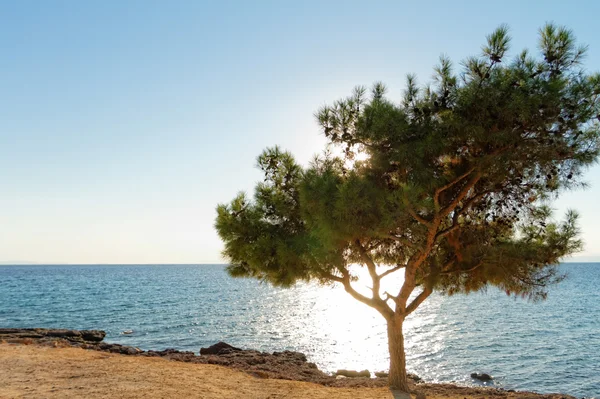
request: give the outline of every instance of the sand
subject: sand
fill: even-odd
[[[197,398],[214,399],[245,398],[278,399],[282,398],[331,399],[398,399],[407,397],[399,393],[395,393],[386,388],[334,388],[303,382],[256,378],[245,373],[219,366],[187,363],[171,361],[165,359],[122,355],[67,347],[55,347],[0,343],[0,398]],[[495,391],[488,394],[477,393],[472,395],[465,391],[455,392],[451,389],[432,385],[424,391],[428,399],[523,398],[534,397]]]

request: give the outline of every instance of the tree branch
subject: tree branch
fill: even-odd
[[[385,293],[384,291],[385,299],[386,302],[391,299],[392,300],[395,302],[397,301],[397,297],[390,294],[386,291]]]
[[[477,173],[472,177],[458,194],[457,196],[450,204],[440,211],[439,216],[444,217],[451,213],[458,205],[462,201],[463,201],[470,191],[481,178],[481,173]]]
[[[381,299],[379,292],[380,290],[380,278],[376,271],[376,265],[365,249],[362,245],[359,239],[355,240],[355,244],[358,248],[361,256],[366,265],[372,280],[373,284],[373,289],[372,287],[373,295],[373,299]]]
[[[330,273],[326,273],[326,276],[332,280],[341,283],[344,287],[345,291],[349,293],[352,297],[361,302],[377,310],[387,320],[393,316],[393,310],[389,306],[383,299],[379,298],[370,298],[362,294],[355,290],[351,283],[350,278],[349,272],[345,269],[340,269],[340,271],[343,275],[343,277],[339,277],[334,275]]]
[[[472,173],[475,169],[475,167],[471,168],[466,172],[445,185],[437,189],[434,194],[434,205],[436,210],[439,210],[439,197],[442,192],[450,188],[461,181],[462,180]]]
[[[422,302],[429,297],[432,292],[432,288],[426,287],[406,308],[405,314],[407,315],[415,311]]]
[[[418,215],[411,206],[407,204],[407,210],[410,215],[418,222],[428,227],[430,227],[432,223],[427,220]]]
[[[380,274],[378,275],[379,279],[381,279],[387,276],[388,275],[393,273],[401,269],[406,267],[406,265],[398,265],[393,268],[387,270]]]
[[[322,273],[323,277],[327,277],[326,278],[336,282],[343,283],[343,278],[332,274],[327,272],[323,272],[325,273]]]
[[[458,224],[457,222],[453,222],[453,224],[447,228],[438,232],[436,235],[436,240],[440,238],[442,238],[450,233],[460,226]]]
[[[356,299],[361,302],[370,306],[374,308],[376,308],[376,307],[374,299],[370,298],[367,297],[361,294],[353,288],[349,280],[344,279],[342,282],[346,291],[347,292]]]
[[[456,260],[455,257],[453,257],[445,263],[441,268],[441,269],[442,272],[455,263]],[[430,272],[422,277],[421,280],[425,280],[429,278],[432,274],[440,269],[430,269]],[[441,272],[438,273],[441,274]]]
[[[486,190],[482,192],[475,195],[466,201],[465,203],[458,212],[460,216],[476,201],[480,199],[486,195],[492,192],[492,190]]]
[[[453,231],[459,227],[458,222],[458,218],[466,212],[475,202],[483,197],[488,194],[492,192],[491,190],[487,190],[475,195],[469,199],[467,201],[459,210],[455,212],[453,216],[452,225],[436,233],[436,240],[445,236]]]
[[[398,237],[392,234],[391,234],[383,236],[386,238],[388,238],[398,242],[412,248],[414,247],[414,244],[406,239],[402,237]]]
[[[440,274],[446,275],[454,273],[465,273],[473,271],[482,266],[483,262],[483,260],[481,260],[475,265],[470,268],[466,269],[459,269],[461,268],[448,270],[443,270]]]
[[[456,258],[454,257],[452,257],[442,266],[441,271],[445,271],[446,270],[452,265],[456,262]]]
[[[408,266],[405,271],[405,278],[403,284],[397,297],[396,298],[396,313],[406,315],[406,304],[410,295],[416,286],[415,276],[416,272],[415,267],[408,268]]]
[[[511,277],[521,282],[522,284],[530,286],[544,287],[548,286],[546,284],[540,283],[537,282],[528,277],[524,276],[519,273],[511,273],[509,270],[508,272],[505,266],[501,266],[501,267],[506,273],[511,275]],[[549,277],[551,276],[547,274],[546,274],[547,275],[542,278]]]
[[[358,139],[355,136],[353,139],[355,143],[362,145],[368,148],[372,148],[379,149],[384,148],[389,148],[389,144],[382,144],[384,143],[376,144],[370,144],[365,142],[365,141]]]
[[[413,255],[409,260],[405,269],[405,277],[404,282],[397,297],[397,302],[396,313],[406,315],[406,304],[410,295],[416,286],[416,272],[417,270],[427,258],[431,252],[432,248],[435,243],[436,232],[441,222],[441,217],[438,213],[429,226],[429,229],[425,246],[418,252]]]

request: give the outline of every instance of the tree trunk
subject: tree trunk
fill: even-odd
[[[404,348],[403,325],[403,319],[397,317],[392,320],[388,320],[387,326],[388,338],[388,343],[390,358],[390,365],[388,381],[390,387],[407,393],[409,392],[406,368],[406,361]]]

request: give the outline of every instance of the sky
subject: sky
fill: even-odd
[[[512,55],[526,47],[535,49],[538,28],[550,20],[572,28],[580,41],[591,46],[585,64],[590,71],[600,70],[600,36],[596,27],[600,4],[595,1],[441,1],[437,2],[367,1],[70,1],[0,1],[0,237],[0,263],[222,263],[222,245],[213,227],[217,204],[230,201],[239,191],[251,192],[260,175],[254,161],[263,148],[277,144],[293,152],[303,165],[324,148],[325,140],[312,115],[321,106],[348,95],[354,86],[382,81],[389,87],[389,98],[400,101],[406,73],[416,73],[423,84],[430,80],[434,63],[445,53],[457,64],[468,55],[478,54],[487,34],[502,23],[508,23],[513,41]],[[568,192],[556,204],[558,216],[570,207],[580,211],[585,250],[571,261],[600,261],[600,167],[595,166],[585,176],[591,187],[585,191]]]

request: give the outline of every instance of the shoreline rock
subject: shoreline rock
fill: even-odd
[[[470,376],[472,378],[481,381],[485,382],[494,380],[494,378],[490,375],[486,373],[471,373]]]
[[[360,371],[352,370],[341,369],[336,371],[335,376],[342,376],[348,378],[370,378],[371,374],[368,370],[364,370]]]
[[[103,341],[106,335],[105,331],[97,330],[79,330],[57,329],[35,328],[24,328],[20,329],[14,328],[0,328],[0,339],[8,340],[13,339],[21,339],[28,338],[40,340],[40,341],[58,339],[64,339],[72,342],[83,343],[97,343]]]
[[[222,341],[207,348],[200,348],[200,355],[218,355],[227,354],[233,352],[242,351],[242,349],[234,347]]]

